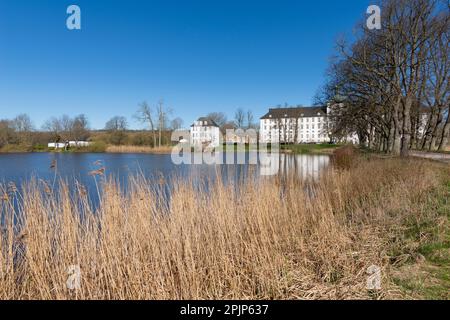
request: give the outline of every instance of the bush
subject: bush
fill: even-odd
[[[334,155],[334,162],[337,167],[343,169],[349,169],[354,166],[355,158],[356,160],[355,148],[352,146],[345,146],[345,147],[335,150]]]
[[[98,141],[91,143],[88,147],[84,148],[86,151],[87,152],[97,153],[101,153],[105,152],[107,148],[107,144],[102,141]]]
[[[37,144],[33,147],[33,151],[38,152],[47,151],[49,148],[46,146],[42,144]]]

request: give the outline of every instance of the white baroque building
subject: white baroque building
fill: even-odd
[[[220,144],[220,129],[218,125],[211,119],[205,117],[201,117],[191,125],[190,132],[191,145],[201,146],[208,145],[212,147],[218,147]]]
[[[330,137],[328,132],[327,117],[330,108],[324,107],[301,107],[277,108],[269,109],[269,112],[260,119],[260,140],[264,143],[292,143],[296,144],[309,143],[325,143],[330,141]]]

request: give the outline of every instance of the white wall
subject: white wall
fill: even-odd
[[[263,143],[291,142],[292,143],[321,143],[328,142],[329,138],[326,132],[326,124],[327,118],[322,116],[318,116],[314,117],[304,117],[297,119],[293,118],[276,120],[272,119],[260,119],[260,138]],[[277,121],[280,124],[281,130],[276,129]],[[296,128],[298,130],[296,136],[295,132]]]
[[[201,145],[209,142],[212,147],[218,147],[220,144],[220,128],[213,126],[192,126],[190,131],[191,143],[193,145]]]

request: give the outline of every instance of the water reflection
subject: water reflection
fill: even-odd
[[[290,174],[292,173],[305,180],[311,180],[309,179],[317,180],[320,176],[324,169],[329,165],[330,161],[330,157],[327,155],[297,155],[281,154],[280,157],[279,166],[278,170],[280,174]]]
[[[113,176],[125,189],[130,176],[139,174],[146,178],[150,184],[158,184],[162,175],[169,185],[173,177],[184,179],[202,184],[207,184],[213,182],[219,178],[226,183],[232,183],[237,186],[240,182],[252,179],[256,182],[262,175],[289,174],[294,174],[303,179],[318,179],[321,172],[331,163],[328,155],[294,155],[288,154],[262,155],[258,165],[245,164],[195,165],[175,165],[171,160],[171,155],[131,154],[67,154],[35,153],[33,154],[10,154],[0,155],[0,182],[5,186],[10,182],[14,182],[18,186],[34,177],[39,180],[48,181],[51,186],[55,178],[67,181],[69,185],[75,188],[78,183],[86,187],[87,192],[95,199],[98,194],[97,189],[99,180],[104,177],[89,176],[89,173],[101,167],[105,169],[105,176]]]

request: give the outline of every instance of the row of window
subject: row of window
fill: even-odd
[[[205,132],[210,130],[210,127],[196,127],[194,126],[192,130],[193,131],[205,131]]]
[[[328,137],[324,134],[306,134],[302,134],[301,133],[300,138],[303,139],[306,137],[306,139],[326,138]],[[295,137],[291,134],[292,135],[287,135],[287,138],[290,139],[294,138]],[[268,139],[271,139],[271,135],[270,132],[267,136]],[[282,139],[285,137],[281,136],[279,137]],[[277,137],[276,135],[275,137]]]
[[[321,122],[325,122],[325,118],[323,117],[313,117],[311,118],[300,118],[298,119],[300,123],[305,123],[303,122],[309,123],[309,122],[313,123],[316,122],[320,123]],[[279,119],[284,123],[295,123],[297,119],[291,118],[288,119]],[[277,122],[277,120],[271,120],[265,119],[267,120],[263,120],[262,119],[263,123],[268,124]]]
[[[202,133],[197,133],[193,132],[192,135],[195,138],[203,138],[207,137],[210,138],[211,136],[211,134],[210,133],[206,133],[200,132]]]
[[[305,125],[301,124],[303,125],[300,125],[300,129],[314,129],[316,128],[315,124],[313,124],[310,126],[309,124]],[[278,129],[278,127],[276,125],[271,127],[271,126],[264,125],[264,130],[273,129]],[[326,126],[321,126],[323,125],[319,123],[317,126],[318,129],[321,129],[325,127]],[[294,130],[291,126],[289,129],[290,131]],[[284,129],[282,126],[281,129]]]

